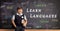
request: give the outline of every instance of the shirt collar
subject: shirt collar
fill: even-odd
[[[23,15],[23,13],[20,14],[16,13],[18,15]]]

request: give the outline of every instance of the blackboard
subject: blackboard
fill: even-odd
[[[17,7],[21,7],[22,5],[23,9],[23,13],[26,15],[28,22],[26,29],[27,28],[33,28],[33,29],[38,28],[42,28],[45,29],[43,28],[48,29],[52,28],[50,29],[60,28],[58,25],[57,27],[57,25],[59,21],[59,11],[58,7],[57,0],[53,1],[54,0],[49,1],[51,0],[27,0],[29,1],[21,2],[22,3],[16,2],[4,2],[2,3],[0,8],[1,10],[1,15],[0,13],[1,19],[0,18],[1,22],[0,24],[2,25],[0,27],[3,28],[14,28],[11,22],[12,15],[14,15],[16,13]]]

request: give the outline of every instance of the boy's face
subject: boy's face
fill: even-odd
[[[18,9],[18,11],[16,12],[20,13],[18,14],[23,13],[23,9]]]

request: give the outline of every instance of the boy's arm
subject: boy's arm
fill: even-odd
[[[23,23],[23,27],[24,25],[26,28],[27,23],[27,20],[24,19]]]
[[[16,25],[13,19],[12,18],[12,23],[15,28],[16,28]]]
[[[16,28],[16,25],[14,21],[15,19],[15,15],[13,15],[12,19],[12,23],[15,28]]]
[[[23,26],[25,26],[26,28],[27,23],[27,19],[25,15],[24,18],[22,21]]]

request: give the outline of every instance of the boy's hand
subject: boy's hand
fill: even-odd
[[[25,20],[22,20],[22,23],[25,28],[26,26],[27,25]]]
[[[14,27],[16,28],[16,24]]]

